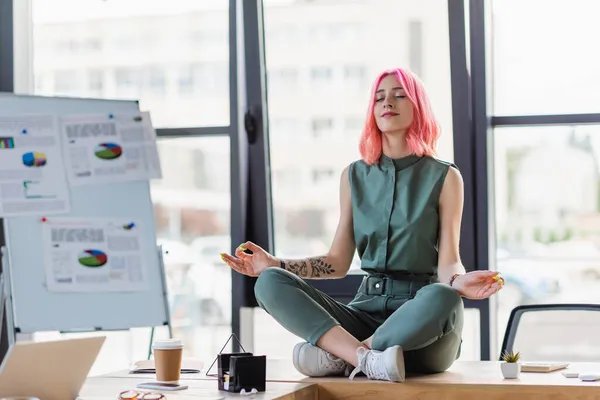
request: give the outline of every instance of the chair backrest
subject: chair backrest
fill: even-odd
[[[600,347],[597,342],[600,335],[600,304],[540,304],[538,305],[521,305],[512,310],[507,325],[500,354],[500,360],[504,351],[511,351],[520,352],[524,361],[545,361],[596,362],[600,361]]]

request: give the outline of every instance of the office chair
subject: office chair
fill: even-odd
[[[540,361],[600,362],[600,347],[597,340],[600,336],[600,304],[539,304],[537,305],[524,305],[518,306],[512,310],[507,325],[500,354],[500,360],[504,351],[510,351],[520,352],[524,360]]]

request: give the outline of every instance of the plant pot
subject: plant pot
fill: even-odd
[[[519,377],[521,370],[521,363],[517,362],[518,363],[512,363],[502,362],[501,365],[501,370],[504,377],[504,378],[509,379],[515,379]]]

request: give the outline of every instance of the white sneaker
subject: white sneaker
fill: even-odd
[[[350,375],[350,379],[353,379],[357,373],[362,371],[369,379],[390,381],[397,382],[403,382],[405,379],[405,368],[402,348],[399,346],[393,346],[382,352],[361,347],[357,349],[358,365]]]
[[[301,373],[310,377],[335,376],[348,376],[350,365],[345,361],[318,347],[306,342],[296,344],[293,353],[293,363],[295,368]]]

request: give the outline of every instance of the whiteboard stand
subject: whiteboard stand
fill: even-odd
[[[2,266],[2,271],[0,274],[0,328],[2,325],[2,319],[4,314],[6,316],[7,328],[7,332],[10,348],[15,342],[22,341],[32,341],[34,332],[23,332],[17,331],[14,325],[14,312],[11,292],[10,277],[11,270],[10,259],[7,248],[3,245],[0,249]],[[160,265],[162,294],[165,310],[167,317],[166,325],[168,329],[169,338],[172,338],[172,328],[170,320],[170,311],[168,298],[168,294],[164,264],[162,245],[157,246],[159,265]],[[130,327],[105,329],[99,327],[92,330],[72,330],[60,331],[60,333],[77,333],[107,331],[114,331],[129,330]],[[150,359],[152,354],[152,345],[156,326],[151,327],[149,346],[148,349],[148,359]]]

